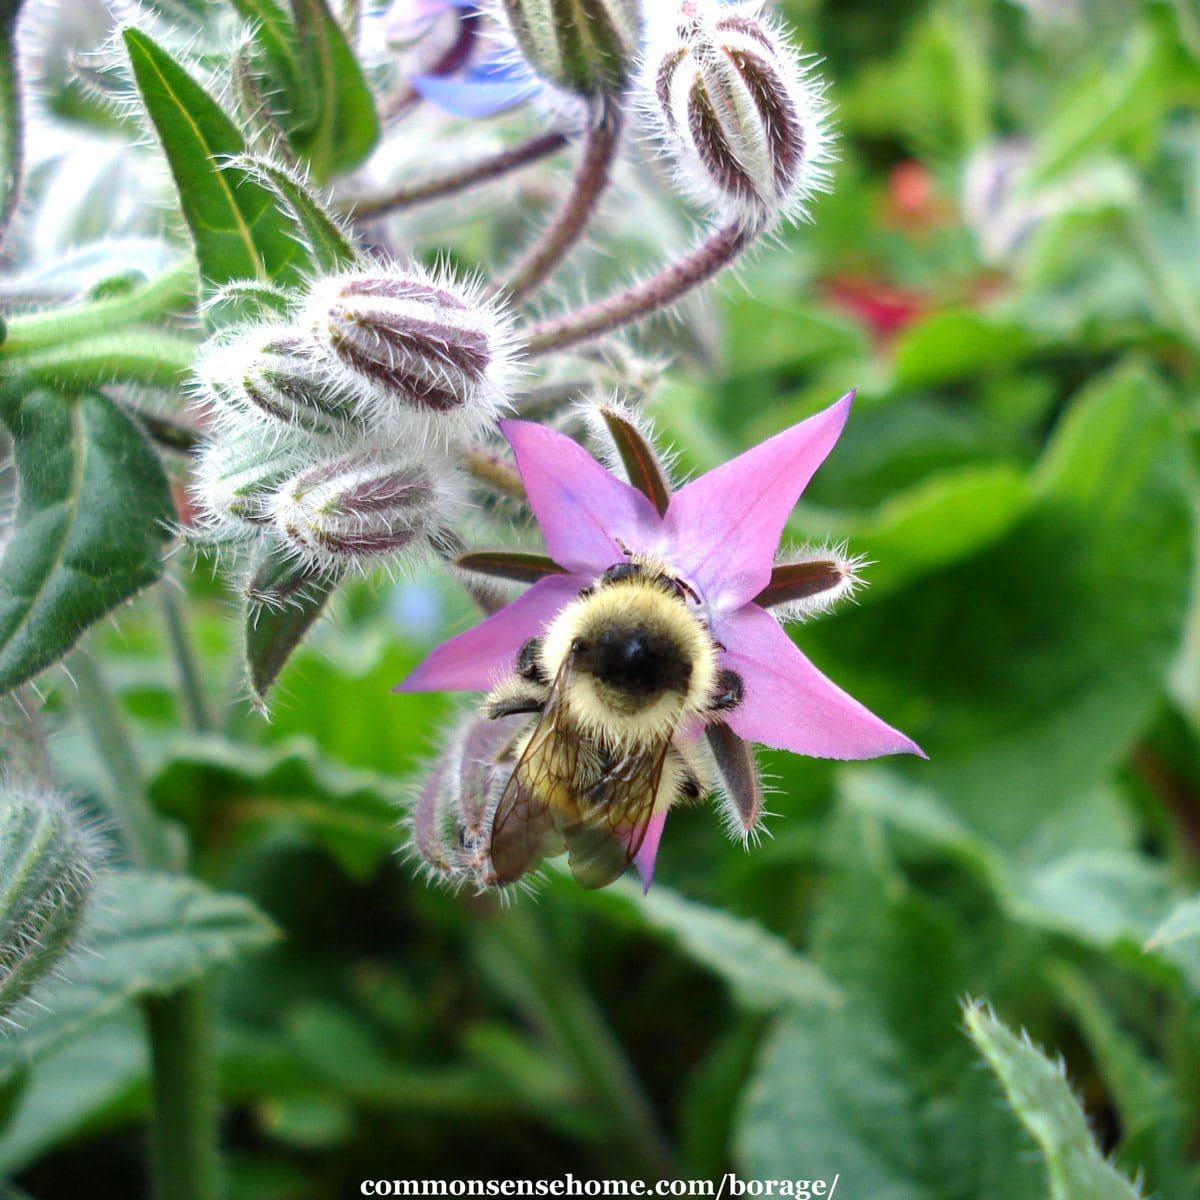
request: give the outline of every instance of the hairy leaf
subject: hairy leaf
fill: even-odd
[[[20,497],[13,531],[0,564],[0,693],[20,684],[67,653],[87,627],[161,576],[161,553],[174,512],[167,483],[158,460],[135,425],[107,398],[89,394],[71,403],[56,393],[40,390],[22,396],[0,395],[0,416],[12,436]]]
[[[243,137],[231,119],[201,85],[165,51],[139,30],[128,28],[122,33],[140,94],[162,144],[179,194],[181,207],[193,238],[202,279],[207,287],[214,288],[231,281],[253,279],[281,284],[299,283],[310,264],[293,218],[281,208],[274,193],[234,160],[246,150]]]
[[[247,674],[256,704],[265,710],[267,695],[287,661],[324,609],[338,582],[302,567],[273,549],[268,549],[261,559],[247,590],[247,611],[245,629],[245,650]]]
[[[165,994],[198,980],[217,966],[270,943],[277,935],[273,926],[250,901],[238,896],[215,893],[199,882],[182,877],[140,872],[122,872],[109,875],[98,884],[91,916],[80,940],[85,949],[64,966],[61,978],[37,991],[12,1017],[20,1032],[0,1040],[0,1077],[55,1050],[140,996]]]
[[[966,1013],[967,1029],[1003,1085],[1011,1107],[1039,1144],[1048,1171],[1052,1200],[1140,1200],[1140,1191],[1105,1160],[1093,1141],[1086,1120],[1061,1069],[1028,1040],[1021,1039],[981,1006],[970,1006]]]

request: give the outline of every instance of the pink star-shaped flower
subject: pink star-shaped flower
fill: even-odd
[[[511,672],[522,644],[542,633],[558,613],[587,586],[630,553],[660,559],[694,590],[700,615],[720,648],[720,663],[742,677],[743,701],[722,718],[738,738],[813,757],[861,759],[894,753],[924,754],[915,742],[880,719],[817,670],[792,641],[771,611],[776,552],[788,517],[812,475],[832,449],[847,419],[852,399],[850,395],[671,493],[664,489],[655,500],[607,470],[574,441],[547,427],[521,420],[501,421],[501,428],[512,447],[528,499],[558,572],[539,579],[520,597],[473,628],[438,646],[397,689],[405,691],[486,689]],[[636,860],[644,879],[651,874],[665,813],[652,818]]]

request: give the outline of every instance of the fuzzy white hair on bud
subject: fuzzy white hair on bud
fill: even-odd
[[[104,848],[94,828],[83,822],[64,795],[39,783],[20,780],[8,772],[0,772],[0,1022],[5,1022],[16,1005],[40,978],[57,969],[64,955],[72,949],[91,898],[96,870],[103,862]]]
[[[492,818],[512,771],[512,763],[498,761],[525,718],[513,716],[490,721],[472,710],[449,731],[442,752],[421,779],[410,798],[406,821],[409,837],[406,850],[432,881],[458,892],[464,885],[479,893],[493,886],[489,856],[489,836]],[[502,897],[512,892],[511,887],[500,891]]]
[[[444,448],[468,442],[490,428],[508,405],[516,370],[516,336],[500,300],[484,298],[481,283],[454,281],[445,270],[433,273],[414,263],[345,273],[318,280],[305,301],[300,324],[316,342],[333,379],[358,395],[358,418],[374,433],[413,446]]]
[[[363,434],[363,405],[361,396],[345,384],[338,374],[331,372],[316,343],[301,328],[267,325],[240,331],[234,336],[212,338],[202,349],[196,364],[196,403],[211,408],[215,421],[235,435],[257,428],[281,426],[324,436],[350,438]]]
[[[463,508],[462,481],[451,461],[429,453],[418,457],[387,445],[364,445],[310,465],[285,481],[268,497],[269,516],[282,547],[304,567],[336,575],[353,569],[366,570],[390,559],[421,554],[443,543]]]
[[[831,139],[823,84],[789,42],[781,24],[757,3],[722,4],[717,0],[677,0],[658,9],[650,25],[639,87],[639,107],[674,164],[679,187],[693,201],[749,228],[766,228],[779,221],[804,219],[812,194],[828,189]]]
[[[270,523],[269,504],[273,492],[298,470],[305,459],[305,443],[292,432],[283,428],[270,429],[254,425],[238,433],[220,437],[206,443],[195,457],[189,496],[196,511],[197,521],[192,536],[201,543],[215,546],[246,541],[261,536]]]

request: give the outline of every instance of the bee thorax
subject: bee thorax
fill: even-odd
[[[591,674],[599,684],[617,694],[633,707],[638,707],[640,702],[648,703],[667,691],[686,695],[693,668],[685,652],[672,637],[660,631],[644,628],[618,628],[604,629],[593,639],[577,638],[571,649],[576,669]]]

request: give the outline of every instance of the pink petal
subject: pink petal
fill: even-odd
[[[662,522],[647,497],[604,468],[576,442],[551,429],[528,421],[502,420],[499,425],[512,446],[530,504],[542,530],[550,557],[567,569],[593,577],[624,558],[618,539],[633,551],[657,543]]]
[[[579,591],[588,581],[576,576],[555,575],[542,578],[514,601],[476,626],[452,638],[435,648],[415,670],[393,690],[398,691],[485,690],[513,668],[518,651],[525,641],[539,634],[566,604],[578,596]]]
[[[809,756],[840,759],[863,759],[894,753],[925,754],[913,741],[881,720],[818,671],[767,612],[751,604],[723,618],[713,632],[726,647],[722,663],[742,675],[744,700],[728,717],[729,727],[742,738]]]
[[[848,415],[854,393],[849,393],[831,406],[687,484],[673,496],[664,521],[670,560],[686,574],[709,603],[728,612],[749,602],[766,585],[785,524],[807,482],[835,444]]]
[[[648,892],[652,882],[658,850],[668,811],[664,809],[652,815],[648,822],[642,843],[633,861],[643,883],[643,893]]]

